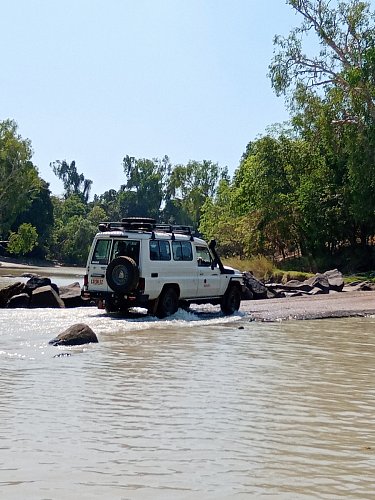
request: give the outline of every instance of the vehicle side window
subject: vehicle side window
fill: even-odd
[[[193,260],[193,257],[191,243],[190,241],[173,241],[172,244],[173,258],[177,261],[189,261]]]
[[[167,261],[171,260],[171,255],[169,241],[165,240],[150,240],[150,260],[155,261]]]
[[[207,247],[203,247],[197,246],[196,249],[198,266],[200,266],[207,267],[211,265],[212,261],[211,256]]]
[[[182,254],[184,262],[185,261],[192,261],[193,259],[192,246],[190,241],[181,241]]]
[[[115,240],[114,242],[112,254],[112,259],[122,256],[127,256],[131,258],[138,264],[139,262],[139,256],[140,242],[135,240]]]
[[[95,250],[94,250],[91,262],[94,264],[104,264],[102,265],[108,264],[110,248],[111,241],[109,240],[99,239],[96,243]]]

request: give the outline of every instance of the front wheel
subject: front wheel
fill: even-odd
[[[160,296],[158,303],[156,314],[158,318],[164,318],[174,314],[178,309],[178,295],[176,291],[173,287],[168,287],[163,290]]]
[[[232,285],[225,293],[221,301],[221,308],[222,312],[226,315],[230,315],[239,310],[241,301],[241,294],[240,290],[238,286]]]

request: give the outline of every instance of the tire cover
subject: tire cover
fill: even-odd
[[[139,280],[139,270],[137,264],[132,258],[125,256],[120,256],[111,261],[106,270],[106,279],[109,286],[112,290],[118,293],[127,293],[135,289]]]

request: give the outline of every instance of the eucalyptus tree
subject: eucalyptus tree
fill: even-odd
[[[86,179],[83,173],[78,173],[75,161],[73,161],[69,164],[66,160],[61,161],[59,160],[51,163],[50,165],[55,175],[63,182],[64,190],[65,190],[64,197],[67,198],[73,195],[79,195],[86,204],[89,198],[90,192],[92,185],[92,180]]]
[[[275,36],[275,53],[269,68],[272,84],[277,94],[284,94],[290,89],[307,88],[321,95],[333,88],[341,90],[343,107],[340,119],[343,123],[348,122],[365,121],[370,117],[375,121],[375,15],[369,2],[358,0],[341,1],[319,0],[287,0],[287,2],[302,18],[301,25],[293,29],[287,37]],[[312,47],[312,33],[315,37],[317,54],[311,54],[304,49],[304,44]]]

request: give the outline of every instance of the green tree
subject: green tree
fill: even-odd
[[[349,244],[353,247],[360,243],[365,246],[372,242],[375,231],[374,215],[375,210],[375,16],[369,2],[357,0],[343,1],[334,3],[327,0],[287,0],[288,4],[301,16],[302,24],[291,31],[288,37],[275,37],[275,54],[270,66],[270,75],[273,86],[277,94],[284,94],[288,97],[293,115],[292,121],[298,134],[320,158],[320,166],[302,178],[298,192],[299,207],[303,216],[305,238],[313,252],[328,250],[333,253]],[[312,55],[305,50],[306,44],[314,35],[319,44],[319,49]]]
[[[215,195],[220,180],[228,177],[227,169],[220,168],[218,164],[205,160],[203,162],[193,161],[189,161],[187,165],[178,165],[173,168],[166,191],[167,204],[165,208],[171,211],[164,210],[164,218],[167,219],[175,215],[171,209],[180,207],[180,213],[184,221],[177,222],[192,224],[197,228],[200,220],[202,207],[207,198]]]
[[[170,174],[171,166],[169,159],[166,155],[161,159],[137,159],[128,155],[124,157],[123,164],[124,172],[127,179],[127,183],[121,187],[117,200],[121,216],[147,216],[159,219],[161,205],[164,198],[164,193],[165,185]]]
[[[53,206],[51,198],[51,193],[49,189],[49,185],[45,181],[41,180],[39,192],[35,193],[31,201],[31,205],[27,207],[20,213],[18,215],[12,226],[12,230],[16,231],[19,226],[24,223],[28,223],[35,227],[38,234],[38,242],[32,255],[40,258],[44,258],[48,252],[49,247],[51,242],[51,238],[54,225],[54,221]]]
[[[375,120],[375,14],[370,9],[370,3],[360,0],[340,1],[335,8],[329,0],[287,0],[288,4],[302,17],[301,25],[293,29],[287,37],[276,36],[274,41],[276,49],[275,54],[270,66],[270,75],[272,84],[277,94],[285,93],[288,89],[309,88],[320,94],[334,88],[341,89],[345,105],[350,109],[343,108],[342,120],[365,120],[369,117]],[[303,48],[304,41],[311,38],[311,33],[314,33],[319,44],[319,54],[309,55]]]
[[[73,161],[69,164],[66,160],[62,161],[58,160],[49,164],[57,177],[62,180],[65,192],[64,195],[67,199],[72,195],[77,195],[82,198],[83,202],[87,203],[88,201],[92,184],[92,180],[86,179],[84,175],[78,173],[75,161]]]
[[[118,193],[115,189],[111,189],[100,195],[94,195],[93,204],[103,209],[106,215],[106,219],[113,221],[117,221],[121,219],[121,213],[119,212]]]
[[[19,226],[17,233],[11,232],[8,245],[7,250],[11,253],[22,256],[29,254],[33,250],[37,244],[38,234],[35,228],[31,224],[25,223]]]
[[[76,215],[70,218],[66,224],[60,226],[56,229],[55,238],[56,236],[55,256],[59,261],[72,264],[84,265],[86,261],[87,257],[93,237],[97,231],[97,228],[89,219]]]
[[[0,177],[1,181],[0,186],[0,234],[4,238],[6,238],[10,229],[21,212],[24,212],[31,204],[35,196],[40,192],[41,186],[41,181],[36,168],[31,161],[32,153],[31,144],[29,140],[23,139],[17,132],[17,124],[11,120],[6,120],[0,123]]]
[[[257,248],[257,239],[256,224],[251,221],[251,215],[241,215],[237,212],[234,201],[235,197],[235,192],[228,179],[223,179],[219,184],[216,194],[213,198],[208,197],[202,206],[199,230],[207,240],[214,239],[216,240],[221,255],[230,256],[237,256],[241,258],[247,257],[256,252]]]
[[[73,194],[66,198],[52,197],[54,207],[55,221],[51,249],[51,257],[61,262],[65,262],[75,264],[84,264],[93,237],[97,230],[97,225],[87,218],[90,211],[89,206],[83,202],[82,197],[78,194]]]

